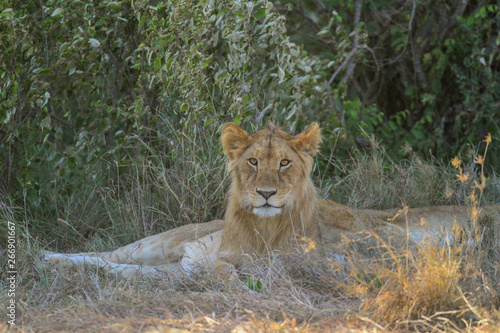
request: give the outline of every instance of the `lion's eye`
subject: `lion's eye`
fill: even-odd
[[[282,159],[284,160],[281,160],[280,165],[282,167],[288,166],[290,163],[290,161],[286,159]]]
[[[258,162],[255,158],[250,158],[248,161],[251,165],[256,166],[257,166]]]

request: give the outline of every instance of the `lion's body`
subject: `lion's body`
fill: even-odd
[[[46,254],[43,261],[48,264],[63,266],[77,266],[88,265],[99,266],[108,271],[128,276],[138,273],[152,274],[165,271],[173,272],[194,271],[199,267],[212,267],[220,274],[226,274],[243,265],[255,254],[264,254],[296,245],[304,240],[312,241],[337,250],[343,235],[369,229],[388,235],[410,235],[411,240],[417,242],[428,236],[434,237],[438,234],[452,239],[452,230],[455,224],[466,226],[470,215],[465,207],[431,207],[412,209],[388,223],[388,219],[396,215],[398,211],[356,210],[329,200],[319,198],[309,175],[312,169],[313,157],[321,141],[318,125],[313,124],[301,134],[293,136],[270,126],[250,136],[235,124],[228,124],[223,128],[222,141],[225,152],[229,159],[228,167],[233,177],[225,219],[205,223],[185,225],[157,235],[148,237],[111,252],[67,254]],[[491,230],[497,234],[500,226],[500,207],[483,208],[483,215],[487,214],[494,226]]]

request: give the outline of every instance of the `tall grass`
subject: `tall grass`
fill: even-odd
[[[121,147],[105,153],[91,163],[78,165],[70,178],[67,174],[60,174],[48,165],[42,165],[33,177],[38,180],[39,189],[33,196],[26,198],[19,196],[13,201],[9,195],[1,196],[0,201],[4,212],[11,212],[3,220],[14,219],[19,221],[18,225],[33,238],[42,238],[49,249],[61,251],[103,251],[188,223],[203,222],[223,218],[225,193],[230,179],[225,169],[225,160],[218,142],[219,133],[195,132],[195,137],[189,138],[182,133],[177,134],[169,122],[165,121],[164,133],[156,133],[156,138],[146,142],[135,136],[126,137]],[[50,154],[47,150],[40,154]]]
[[[370,237],[375,239],[369,259],[357,250],[362,246],[352,247],[349,253],[353,277],[357,282],[348,288],[363,299],[363,308],[373,320],[384,323],[389,323],[394,328],[441,331],[442,330],[460,331],[464,329],[487,328],[494,330],[499,328],[500,313],[498,309],[500,305],[500,254],[491,217],[481,213],[481,203],[486,185],[486,179],[484,175],[484,163],[491,137],[485,139],[486,145],[483,156],[477,155],[474,159],[477,168],[466,168],[458,157],[451,162],[457,171],[456,177],[461,184],[469,187],[466,203],[470,205],[470,228],[463,229],[457,225],[453,237],[445,239],[444,243],[430,239],[415,246],[396,247],[373,232]],[[471,171],[478,171],[475,175]]]
[[[477,169],[482,166],[474,163],[479,147],[472,150],[470,155],[466,157],[463,171],[470,175],[466,182],[457,182],[457,177],[454,169],[449,162],[444,162],[433,159],[426,161],[417,155],[408,146],[407,159],[395,162],[387,154],[384,148],[371,137],[371,148],[366,151],[354,150],[348,160],[337,160],[334,155],[322,157],[327,160],[325,171],[321,172],[316,168],[314,175],[320,185],[322,195],[327,196],[336,201],[357,208],[385,209],[399,207],[404,203],[414,207],[422,207],[436,205],[463,205],[468,203],[468,191],[474,185],[474,181],[481,182]],[[500,203],[500,179],[495,171],[483,166],[483,173],[489,177],[488,184],[483,190],[483,204],[490,205]]]
[[[223,218],[225,193],[229,182],[229,177],[225,170],[225,161],[218,143],[218,133],[200,133],[200,137],[188,138],[179,133],[174,140],[167,140],[170,144],[166,150],[162,151],[156,148],[150,143],[131,140],[135,147],[129,162],[121,167],[127,169],[116,180],[114,184],[100,189],[100,195],[110,222],[110,231],[115,234],[119,233],[123,241],[129,241],[133,239],[125,239],[126,235],[133,235],[134,240],[189,223],[198,223]]]

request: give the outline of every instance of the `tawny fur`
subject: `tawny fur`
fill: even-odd
[[[157,235],[145,238],[111,252],[97,253],[59,254],[49,253],[43,256],[43,263],[63,267],[89,265],[103,267],[106,271],[128,276],[139,273],[150,274],[167,271],[175,273],[183,271],[191,272],[203,267],[215,269],[218,274],[229,274],[249,261],[254,254],[265,254],[295,246],[305,240],[311,240],[337,251],[343,235],[369,229],[387,236],[407,234],[407,226],[412,240],[418,243],[427,237],[453,237],[451,231],[455,224],[467,227],[470,215],[466,207],[432,207],[409,209],[407,214],[388,223],[388,218],[395,216],[398,211],[356,210],[329,200],[319,198],[310,177],[314,157],[321,142],[320,129],[316,123],[311,124],[305,131],[295,136],[286,133],[271,125],[250,136],[237,125],[231,123],[224,126],[221,139],[232,177],[228,206],[224,220],[183,226]],[[482,214],[491,220],[497,243],[500,224],[500,206],[482,208]],[[267,199],[262,195],[266,193],[275,193]]]

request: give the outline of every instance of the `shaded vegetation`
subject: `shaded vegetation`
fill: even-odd
[[[333,0],[329,1],[275,1],[277,12],[286,13],[288,30],[292,40],[304,45],[305,49],[326,61],[332,61],[328,76],[331,89],[329,95],[330,101],[326,110],[314,110],[316,118],[342,124],[342,128],[357,141],[363,132],[376,133],[377,138],[387,144],[392,155],[401,156],[402,143],[407,142],[417,153],[449,159],[458,153],[466,154],[468,143],[477,141],[489,132],[494,135],[499,132],[500,71],[499,36],[500,20],[499,4],[491,1],[384,1],[341,1]],[[500,162],[494,155],[492,162],[497,168]]]

